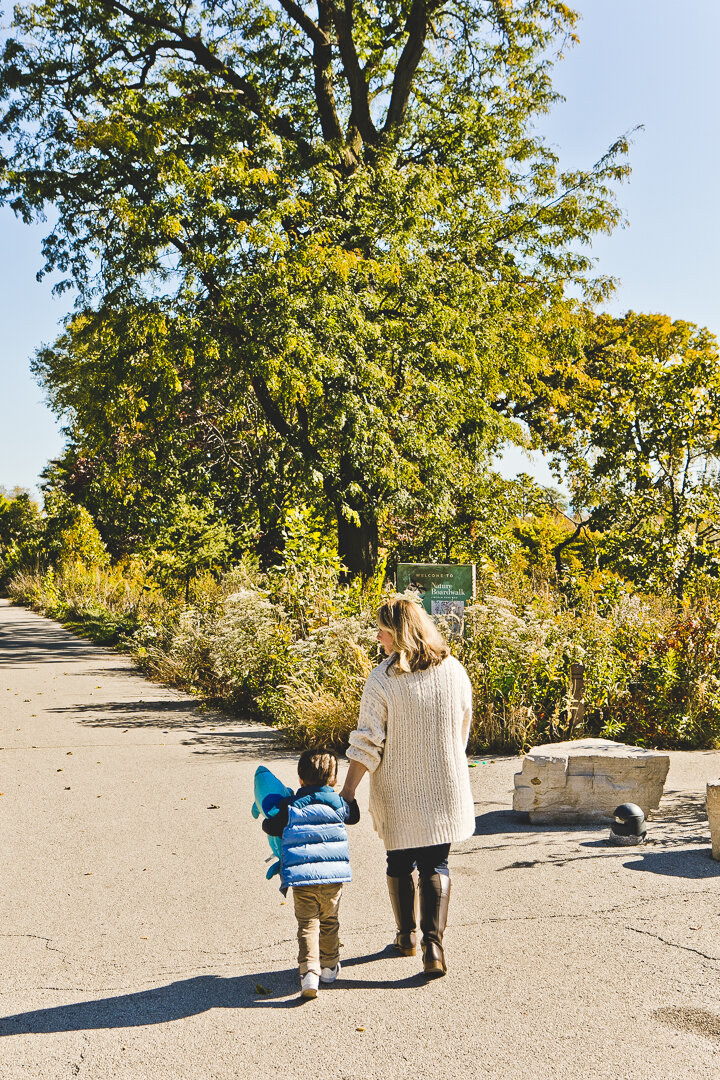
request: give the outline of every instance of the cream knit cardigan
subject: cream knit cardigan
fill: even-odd
[[[472,715],[471,685],[465,668],[451,655],[439,664],[418,672],[398,673],[390,657],[374,669],[364,687],[357,730],[351,734],[347,757],[366,766],[370,773],[370,811],[373,823],[388,851],[464,840],[473,834],[475,826],[474,807],[465,752]]]

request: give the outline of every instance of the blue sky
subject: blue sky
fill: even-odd
[[[606,0],[579,0],[573,6],[581,13],[580,42],[556,68],[555,86],[568,99],[543,121],[541,128],[567,167],[587,166],[597,160],[617,136],[643,124],[631,147],[632,179],[619,190],[619,201],[630,221],[629,227],[599,239],[593,249],[600,271],[620,279],[621,284],[607,308],[616,314],[629,310],[664,313],[703,325],[720,335],[718,291],[720,284],[720,219],[718,189],[720,166],[720,69],[716,56],[720,35],[720,0]],[[0,362],[3,392],[0,402],[0,486],[34,488],[40,470],[63,446],[57,422],[43,402],[43,393],[29,374],[29,359],[41,343],[52,341],[70,300],[52,297],[50,282],[36,283],[35,275],[41,264],[42,227],[24,226],[4,207],[0,211],[0,324],[3,328]],[[509,475],[524,470],[549,483],[551,478],[538,454],[531,458],[514,448],[504,454],[500,468]]]

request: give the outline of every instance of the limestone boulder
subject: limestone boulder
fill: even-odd
[[[667,753],[600,739],[584,739],[534,747],[524,758],[521,771],[514,776],[513,810],[528,813],[533,823],[597,823],[612,822],[614,808],[625,802],[636,803],[647,816],[659,807],[670,762]]]
[[[720,782],[711,784],[707,783],[706,801],[708,819],[710,827],[713,859],[720,861]]]

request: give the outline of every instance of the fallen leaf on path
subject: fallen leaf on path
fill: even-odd
[[[359,1032],[363,1032],[366,1030],[364,1026],[357,1026],[355,1030]]]
[[[266,995],[271,993],[271,991],[260,983],[256,981],[255,988],[258,994]]]
[[[220,807],[216,804],[211,804],[206,808],[209,809],[217,809]]]
[[[72,756],[72,751],[68,751],[67,754],[67,756]]]

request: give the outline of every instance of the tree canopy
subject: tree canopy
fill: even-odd
[[[620,220],[612,188],[626,173],[623,138],[586,171],[564,172],[531,125],[556,100],[550,78],[552,53],[573,37],[576,15],[559,0],[383,0],[376,5],[320,0],[312,7],[289,1],[195,5],[161,0],[50,0],[19,5],[2,60],[0,196],[28,221],[52,204],[58,220],[44,242],[45,267],[78,289],[80,314],[54,354],[45,353],[40,366],[50,374],[54,356],[70,355],[91,322],[97,346],[123,322],[134,324],[120,383],[137,373],[148,309],[171,320],[185,348],[165,350],[155,321],[146,355],[162,349],[166,386],[194,384],[195,399],[227,401],[228,378],[234,386],[234,425],[257,417],[281,484],[336,521],[340,554],[351,573],[372,571],[383,515],[402,505],[409,513],[440,485],[472,473],[502,439],[516,433],[511,419],[513,400],[549,363],[545,347],[560,310],[569,317],[568,287],[594,300],[606,290],[583,247]],[[76,432],[87,423],[74,401]],[[283,495],[264,504],[283,510]]]
[[[671,588],[681,598],[697,574],[717,576],[720,533],[720,360],[716,339],[707,329],[663,315],[628,313],[620,318],[588,314],[584,342],[572,382],[564,383],[564,401],[556,394],[554,405],[538,415],[539,438],[564,469],[578,516],[577,531],[585,527],[606,533],[602,556],[635,583],[656,589]]]

